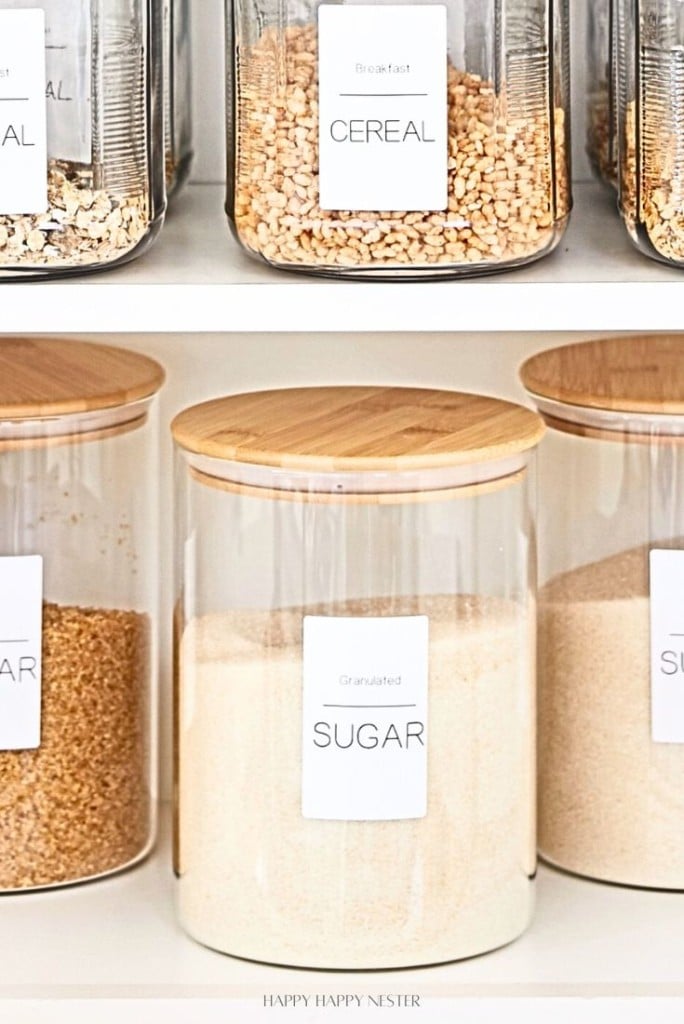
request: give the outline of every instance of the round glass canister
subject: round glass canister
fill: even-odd
[[[190,0],[164,0],[164,81],[166,186],[169,199],[176,195],[188,178],[193,155],[192,126],[191,59]]]
[[[102,268],[124,262],[145,251],[160,229],[165,205],[161,86],[162,24],[160,4],[143,0],[0,0],[0,278],[48,275]]]
[[[186,410],[172,424],[177,448],[179,593],[176,614],[176,867],[181,921],[193,938],[239,957],[302,967],[337,969],[393,968],[452,960],[480,953],[515,939],[530,922],[536,861],[534,811],[534,564],[530,461],[543,429],[540,418],[511,403],[452,392],[383,387],[338,387],[274,391],[227,397]]]
[[[616,74],[616,50],[614,34],[616,27],[615,0],[587,0],[587,72],[588,76],[587,103],[587,152],[594,172],[598,178],[613,187],[617,187],[617,131]]]
[[[653,258],[678,265],[684,264],[684,104],[682,53],[684,49],[684,6],[680,0],[617,0],[619,13],[618,54],[620,177],[619,184],[621,212],[632,240],[641,251]]]
[[[552,429],[542,447],[540,481],[541,590],[539,596],[540,747],[539,751],[540,847],[543,856],[563,868],[601,880],[649,887],[684,889],[684,480],[684,336],[633,336],[577,344],[539,354],[523,365],[522,381]]]
[[[521,265],[549,253],[561,238],[570,210],[568,86],[568,0],[453,0],[449,3],[321,3],[315,0],[285,2],[229,0],[227,7],[229,86],[229,164],[227,210],[234,233],[247,252],[277,267],[334,275],[421,279],[489,272]]]
[[[154,837],[156,780],[156,613],[158,578],[157,527],[158,487],[156,397],[164,372],[155,361],[125,350],[67,340],[0,339],[0,891],[17,891],[71,883],[101,876],[135,863],[149,851]]]

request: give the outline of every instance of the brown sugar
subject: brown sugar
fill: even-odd
[[[145,853],[150,834],[149,747],[149,623],[147,617],[132,611],[62,606],[48,603],[43,608],[43,651],[41,745],[35,750],[0,752],[0,889],[11,890],[46,886],[86,879],[124,867]]]

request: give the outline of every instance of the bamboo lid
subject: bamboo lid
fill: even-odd
[[[538,443],[545,429],[540,416],[518,405],[493,398],[448,391],[410,388],[341,386],[276,390],[229,396],[189,408],[176,417],[171,428],[177,445],[197,455],[282,469],[334,472],[421,470],[499,460],[529,450]]]
[[[567,404],[615,412],[675,415],[684,414],[684,335],[641,335],[601,339],[568,345],[542,352],[525,361],[520,372],[524,387],[533,395]]]
[[[164,371],[160,365],[148,357],[121,348],[57,338],[19,338],[10,337],[0,339],[0,419],[18,420],[84,413],[110,409],[142,400],[155,394],[164,382]]]

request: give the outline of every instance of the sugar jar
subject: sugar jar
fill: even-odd
[[[0,0],[0,277],[45,276],[117,265],[143,252],[159,230],[165,208],[161,90],[161,7],[145,0],[25,0]]]
[[[550,252],[562,236],[570,208],[568,85],[568,0],[504,0],[496,4],[454,0],[450,3],[333,3],[314,0],[257,1],[228,0],[228,214],[234,233],[246,251],[276,267],[340,276],[428,279],[486,272],[519,266]]]
[[[534,595],[533,460],[543,426],[537,415],[505,401],[447,391],[369,386],[291,389],[230,396],[187,409],[172,424],[177,450],[177,519],[175,860],[180,918],[187,931],[202,943],[237,956],[280,964],[331,969],[394,968],[453,960],[493,949],[521,935],[531,918],[536,859],[534,800]]]
[[[539,730],[539,826],[541,855],[567,870],[605,881],[658,888],[684,889],[684,463],[684,336],[634,336],[590,341],[541,352],[522,367],[522,381],[550,428],[540,455]]]
[[[154,837],[156,784],[157,540],[158,463],[155,397],[164,375],[155,361],[122,349],[61,339],[4,338],[0,340],[0,891],[28,890],[97,878],[135,863],[149,851]]]

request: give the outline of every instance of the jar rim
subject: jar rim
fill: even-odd
[[[229,461],[180,450],[193,479],[204,485],[251,497],[275,500],[296,500],[315,503],[348,503],[389,504],[395,502],[432,501],[480,494],[511,485],[525,477],[530,455],[520,453],[500,460],[460,466],[400,472],[367,471],[363,472],[331,472],[315,473]]]

